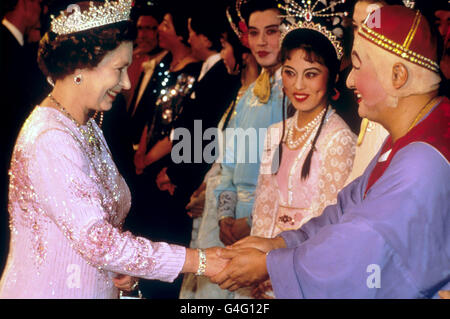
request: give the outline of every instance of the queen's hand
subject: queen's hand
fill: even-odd
[[[117,274],[117,275],[113,280],[115,287],[123,291],[132,291],[136,289],[137,287],[139,282],[137,278],[129,276],[130,275]]]

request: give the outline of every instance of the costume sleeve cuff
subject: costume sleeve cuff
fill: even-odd
[[[284,239],[287,248],[294,248],[298,246],[302,243],[307,239],[307,237],[305,233],[299,229],[299,230],[286,231],[281,233],[280,236]]]
[[[284,248],[271,251],[267,254],[266,261],[267,270],[269,275],[276,298],[283,299],[303,298],[303,294],[300,287],[295,270],[294,263],[295,249],[289,248]]]
[[[237,200],[237,196],[236,192],[228,191],[224,191],[219,195],[218,208],[218,217],[221,218],[225,216],[226,217],[235,217],[235,212]]]

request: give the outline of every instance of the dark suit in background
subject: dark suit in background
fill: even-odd
[[[21,128],[24,122],[29,115],[36,103],[39,103],[43,96],[49,92],[49,88],[45,83],[45,79],[37,65],[37,47],[30,45],[21,46],[14,36],[4,25],[0,25],[0,74],[2,80],[0,86],[0,95],[2,98],[0,121],[0,126],[2,130],[2,134],[0,134],[0,205],[0,273],[2,272],[6,261],[8,251],[9,239],[9,235],[8,222],[9,218],[7,208],[8,196],[7,198],[9,180],[7,171],[10,165],[10,161],[15,142]]]
[[[207,140],[203,141],[200,149],[195,150],[195,144],[201,141],[194,140],[195,124],[196,121],[201,121],[201,137],[207,129],[217,129],[218,124],[224,113],[236,96],[240,86],[240,77],[228,74],[224,63],[221,59],[209,70],[201,80],[196,83],[194,89],[195,95],[195,99],[188,98],[185,104],[182,114],[179,119],[175,124],[175,129],[181,127],[189,130],[191,137],[191,163],[176,163],[172,161],[167,169],[167,173],[172,183],[176,185],[178,191],[187,194],[188,198],[186,204],[188,203],[190,196],[201,184],[212,163],[207,163],[203,157],[205,146],[212,142]],[[202,160],[200,163],[194,163],[194,152],[199,150],[203,153],[195,155]],[[177,144],[177,140],[173,142],[174,146]]]
[[[192,224],[192,219],[187,215],[185,207],[188,203],[192,194],[200,185],[211,164],[204,161],[202,156],[202,163],[185,163],[175,164],[169,154],[166,164],[168,168],[167,173],[173,183],[177,186],[173,197],[167,191],[161,191],[155,187],[148,190],[148,197],[154,199],[154,203],[148,212],[152,217],[152,225],[148,232],[154,241],[163,241],[188,246],[191,240]],[[194,84],[193,91],[196,99],[191,99],[189,94],[183,101],[183,110],[174,124],[175,129],[181,127],[188,129],[193,139],[194,133],[194,120],[202,120],[202,135],[209,128],[216,128],[223,114],[235,97],[240,86],[240,77],[229,75],[222,60],[220,60],[198,81]],[[178,299],[183,276],[179,276],[173,283],[141,280],[141,290],[146,298]],[[202,153],[204,148],[211,141],[204,141],[202,148]],[[195,141],[190,141],[193,149]],[[173,141],[175,146],[177,141]],[[190,153],[194,154],[192,149]]]

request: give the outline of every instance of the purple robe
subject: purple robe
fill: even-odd
[[[267,255],[267,266],[276,298],[437,298],[438,290],[450,290],[450,170],[449,161],[439,150],[430,144],[422,142],[413,142],[402,148],[395,154],[386,170],[364,196],[369,177],[378,160],[378,155],[373,159],[364,173],[339,193],[337,204],[326,208],[322,215],[309,221],[301,229],[281,233],[288,247],[272,251]],[[448,145],[448,121],[445,138]]]

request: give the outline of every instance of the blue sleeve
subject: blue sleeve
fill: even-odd
[[[447,160],[431,146],[424,143],[412,143],[398,152],[383,175],[369,190],[366,197],[359,202],[345,203],[341,208],[344,213],[338,219],[337,223],[330,224],[316,230],[314,234],[297,247],[275,250],[267,255],[267,266],[274,290],[277,298],[431,298],[450,282],[450,207],[448,199],[450,195],[450,168]]]

